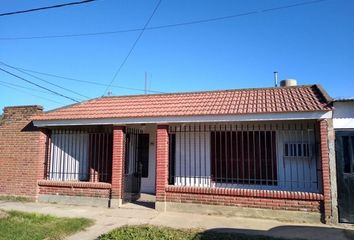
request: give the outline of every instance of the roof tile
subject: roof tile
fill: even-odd
[[[35,120],[61,120],[115,118],[159,117],[174,116],[213,115],[230,115],[245,114],[270,113],[298,112],[315,111],[330,111],[331,109],[327,98],[327,94],[317,85],[271,88],[248,89],[185,93],[143,95],[108,97],[103,97],[72,105],[44,113],[33,118]]]

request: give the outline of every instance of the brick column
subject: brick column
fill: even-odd
[[[330,223],[332,217],[331,192],[330,172],[329,157],[328,133],[328,124],[326,120],[320,120],[319,123],[320,146],[320,152],[322,171],[323,192],[324,198],[324,217],[323,219],[325,223]]]
[[[121,206],[122,202],[124,185],[123,183],[124,157],[124,127],[122,126],[114,126],[113,129],[113,134],[112,167],[112,185],[111,183],[112,191],[112,199],[116,199],[118,201],[112,202],[112,205],[119,206],[117,207]]]
[[[166,195],[165,189],[168,184],[168,125],[158,125],[156,135],[156,209],[158,210],[165,211],[166,205],[165,207]]]
[[[43,180],[47,178],[48,165],[50,160],[50,134],[50,130],[46,129],[38,129],[38,151],[37,172],[37,181]],[[37,183],[36,188],[36,193],[35,200],[38,201],[39,193],[39,186]]]
[[[50,131],[46,129],[39,129],[38,151],[38,162],[37,179],[40,180],[46,179],[47,172],[47,168],[50,160],[49,156],[50,152],[50,141],[49,134],[50,136]]]

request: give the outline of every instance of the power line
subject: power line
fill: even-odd
[[[20,85],[12,83],[11,83],[4,81],[0,81],[0,83],[1,83],[15,87],[29,90],[37,92],[39,92],[47,94],[54,94],[52,93],[48,93],[50,92],[40,90],[33,88]]]
[[[237,18],[240,17],[269,12],[275,11],[307,5],[321,3],[329,0],[312,0],[314,1],[309,1],[297,3],[289,5],[282,6],[252,11],[237,14],[218,17],[212,18],[203,19],[192,21],[170,24],[154,26],[145,28],[145,31],[152,30],[157,30],[161,29],[179,27],[189,25],[199,24],[219,21]],[[4,37],[0,38],[0,40],[24,40],[43,39],[60,38],[81,37],[90,36],[107,35],[111,35],[115,34],[135,32],[142,31],[144,28],[133,28],[131,29],[126,29],[110,31],[95,32],[87,33],[70,34],[56,35],[34,36],[24,37]]]
[[[98,86],[103,86],[107,87],[108,85],[103,83],[92,81],[85,80],[69,77],[59,75],[50,73],[46,73],[28,69],[24,68],[17,67],[15,68],[20,69],[27,72],[30,72],[46,76],[58,78],[76,82],[80,82]],[[111,87],[116,88],[138,91],[142,92],[146,91],[143,89],[135,88],[117,85],[111,85]],[[154,90],[147,90],[148,92],[155,93],[165,93],[165,92]]]
[[[51,82],[44,79],[38,77],[32,74],[26,72],[18,68],[5,63],[1,61],[0,60],[0,64],[4,65],[8,67],[18,71],[22,73],[37,79],[38,80],[39,80],[46,83],[59,88],[75,94],[85,98],[87,99],[91,98],[89,97],[72,90],[61,86],[56,84],[52,83]]]
[[[10,89],[12,89],[16,91],[24,93],[30,95],[34,97],[40,98],[44,100],[50,101],[51,102],[63,105],[65,105],[64,103],[58,102],[54,100],[50,99],[40,96],[30,93],[26,91],[21,90],[11,86],[6,83],[2,83],[4,82],[0,83],[0,85],[6,87]]]
[[[92,2],[97,1],[95,0],[85,0],[83,1],[71,2],[67,3],[54,5],[50,6],[35,8],[25,10],[13,11],[15,12],[0,13],[0,17],[5,16],[20,14],[37,11],[47,10],[48,9],[59,8],[63,7],[76,5],[89,3]]]
[[[52,90],[48,88],[42,86],[38,84],[24,78],[10,72],[0,67],[0,71],[2,71],[8,74],[21,80],[31,84],[35,86],[46,90],[57,95],[70,100],[75,102],[79,102],[79,101],[75,99],[65,95]]]
[[[140,39],[144,32],[146,28],[155,14],[162,1],[163,0],[159,0],[152,13],[145,24],[142,30],[141,31],[133,44],[128,53],[122,62],[119,67],[116,71],[112,79],[106,88],[103,94],[104,95],[108,90],[112,84],[123,67],[134,49],[136,45]]]

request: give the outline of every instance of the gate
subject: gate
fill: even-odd
[[[143,172],[143,165],[147,163],[148,159],[148,151],[147,151],[149,144],[148,145],[149,134],[143,134],[141,130],[138,129],[128,128],[126,132],[125,143],[125,153],[124,186],[124,201],[129,202],[134,201],[140,198],[141,183],[141,179]]]
[[[338,203],[339,217],[339,221],[345,223],[354,223],[354,132],[344,131],[336,132],[336,152],[337,174]]]

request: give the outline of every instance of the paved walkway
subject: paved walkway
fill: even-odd
[[[342,225],[339,227],[329,226],[322,224],[315,225],[287,223],[271,220],[244,218],[233,217],[211,216],[195,214],[179,213],[160,213],[155,210],[131,204],[125,205],[124,208],[115,209],[81,206],[74,206],[54,204],[34,203],[24,203],[0,201],[0,209],[9,210],[15,210],[29,212],[35,212],[65,217],[83,217],[95,219],[95,225],[87,229],[68,238],[72,240],[91,240],[95,239],[102,234],[122,225],[149,224],[167,226],[177,228],[199,228],[207,230],[217,229],[223,231],[232,231],[240,233],[278,237],[285,238],[297,238],[315,240],[322,240],[327,239],[332,240],[345,240],[354,239],[354,226]]]

